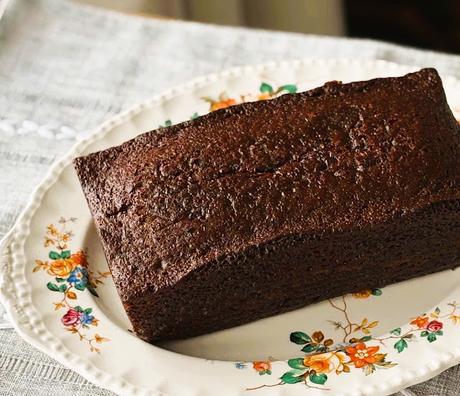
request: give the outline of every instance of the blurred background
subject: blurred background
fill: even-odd
[[[123,12],[162,18],[171,18],[226,25],[251,27],[304,33],[373,38],[423,48],[449,52],[460,53],[460,0],[301,0],[77,0],[89,4],[118,10]]]

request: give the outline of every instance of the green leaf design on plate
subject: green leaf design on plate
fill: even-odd
[[[400,353],[405,349],[409,346],[408,345],[407,342],[403,339],[402,338],[394,344],[394,348]]]
[[[430,343],[436,341],[437,338],[435,333],[430,332],[427,337],[427,339]]]
[[[53,260],[56,260],[61,258],[61,256],[58,252],[54,251],[50,251],[49,254],[49,258]]]
[[[48,289],[55,292],[59,292],[60,291],[58,286],[55,284],[51,282],[48,282],[47,285],[46,285]]]
[[[429,336],[427,335],[429,334],[428,331],[424,330],[426,331],[422,331],[420,335],[423,337]]]
[[[85,314],[91,314],[92,312],[92,308],[86,308],[84,311]]]
[[[75,310],[79,312],[82,312],[83,314],[83,310],[81,306],[78,305],[74,307]]]
[[[60,256],[61,256],[62,259],[66,259],[70,257],[71,255],[71,251],[69,250],[66,250],[62,251]]]
[[[294,384],[303,381],[303,376],[304,372],[299,370],[292,370],[290,371],[285,373],[279,378],[285,383],[290,384]]]
[[[318,345],[314,344],[308,343],[301,349],[302,352],[309,353],[316,351],[318,349]]]
[[[396,328],[390,331],[390,333],[393,335],[397,335],[398,337],[401,333],[401,328],[399,327],[397,328]]]
[[[270,84],[263,82],[262,82],[259,89],[261,93],[273,93],[273,88]]]
[[[86,289],[87,285],[79,283],[76,283],[75,286],[76,289],[80,291],[84,291]]]
[[[362,342],[366,342],[371,340],[372,338],[372,336],[364,336],[360,338],[359,341]]]
[[[172,125],[172,121],[168,119],[168,120],[165,121],[165,126],[168,127]]]
[[[191,115],[190,119],[193,120],[199,117],[199,114],[196,112],[195,112]]]
[[[64,292],[67,290],[67,285],[65,284],[61,284],[59,287],[59,291]]]
[[[288,360],[288,364],[291,368],[298,369],[304,369],[306,368],[303,363],[304,358],[293,358],[295,359],[290,359]]]
[[[280,87],[279,86],[279,91],[287,91],[289,93],[296,93],[297,91],[297,86],[293,84],[286,84],[288,85],[284,85]]]
[[[326,374],[323,373],[319,374],[313,373],[309,376],[310,381],[316,384],[323,385],[325,384],[328,378]]]
[[[301,345],[308,343],[309,343],[312,341],[310,336],[305,333],[298,331],[290,334],[290,341],[296,344]]]
[[[377,288],[371,290],[371,294],[375,296],[381,296],[383,292],[382,291],[381,289]]]
[[[258,374],[261,375],[270,375],[272,374],[271,370],[265,370],[263,371],[259,371]]]
[[[55,280],[60,283],[65,281],[65,279],[64,278],[56,277]]]
[[[439,336],[442,336],[443,335],[443,331],[441,330],[440,330],[435,333],[435,334]]]

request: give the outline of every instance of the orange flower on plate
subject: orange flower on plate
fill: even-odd
[[[372,290],[368,289],[358,292],[354,293],[352,293],[352,295],[354,298],[363,299],[367,298],[372,295]]]
[[[356,368],[361,368],[368,364],[372,364],[376,362],[380,356],[376,355],[379,349],[379,346],[372,346],[368,347],[363,343],[359,343],[352,347],[346,348],[346,352],[349,357],[354,364]]]
[[[343,371],[340,369],[347,358],[343,353],[339,352],[328,352],[330,353],[325,353],[307,356],[304,359],[303,364],[313,370],[317,373],[329,373],[334,370]]]
[[[269,361],[254,361],[253,363],[253,367],[260,375],[267,374],[271,374],[271,362]]]
[[[231,99],[227,99],[216,102],[213,102],[211,105],[211,111],[213,111],[229,107],[237,104],[236,100],[229,98]]]
[[[86,256],[84,252],[80,250],[81,251],[79,251],[75,253],[70,256],[70,260],[71,260],[77,265],[79,265],[85,267],[87,266],[87,261]]]
[[[429,321],[429,318],[425,316],[419,316],[411,321],[410,324],[417,326],[417,328],[422,329],[426,328],[427,325]]]
[[[49,274],[57,277],[66,278],[70,273],[77,265],[73,260],[69,259],[60,259],[50,262],[47,271]]]

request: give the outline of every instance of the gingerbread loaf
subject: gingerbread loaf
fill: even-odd
[[[447,103],[440,78],[434,69],[424,69],[398,78],[384,78],[346,84],[332,82],[307,92],[284,95],[273,100],[242,104],[216,111],[191,121],[145,133],[119,146],[76,159],[75,166],[119,294],[136,334],[147,341],[190,337],[242,324],[346,293],[378,287],[457,266],[460,258],[460,129]]]

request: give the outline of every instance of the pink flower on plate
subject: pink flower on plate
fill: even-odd
[[[72,308],[67,311],[67,312],[61,319],[64,326],[73,326],[79,324],[80,322],[81,313]]]
[[[444,324],[438,321],[434,320],[430,322],[429,322],[426,328],[428,331],[432,332],[436,332],[442,329]]]

